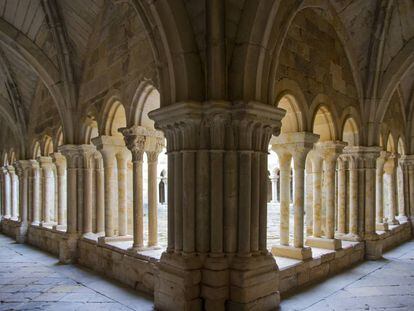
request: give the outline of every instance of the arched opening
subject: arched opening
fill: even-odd
[[[104,128],[102,134],[104,135],[118,137],[123,138],[123,135],[117,130],[121,128],[125,128],[127,124],[127,120],[124,106],[118,101],[114,101],[110,106],[106,115],[103,120],[104,124]]]
[[[327,141],[334,141],[336,137],[335,133],[335,129],[332,115],[328,109],[328,108],[324,106],[320,106],[314,116],[313,123],[313,133],[320,136],[319,140],[320,142]]]
[[[49,136],[45,136],[43,139],[43,150],[42,154],[45,156],[47,156],[51,155],[54,151],[53,142],[51,137]]]
[[[277,106],[279,108],[286,110],[286,115],[282,120],[281,133],[290,133],[299,132],[303,131],[303,127],[302,114],[299,109],[294,97],[290,95],[284,95],[280,100]]]
[[[33,145],[32,152],[32,159],[35,159],[39,157],[40,155],[41,157],[41,147],[39,141],[35,141]]]
[[[357,125],[355,121],[352,117],[349,117],[344,124],[342,134],[342,141],[346,142],[348,147],[357,146],[359,145],[359,131]]]

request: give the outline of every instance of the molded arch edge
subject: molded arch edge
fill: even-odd
[[[361,115],[354,106],[350,106],[343,110],[343,111],[339,120],[339,129],[340,129],[338,138],[343,141],[344,128],[348,120],[353,120],[358,131],[358,145],[363,145],[364,143],[364,135],[361,117],[360,118]]]
[[[359,102],[363,103],[363,93],[362,82],[356,62],[356,58],[353,50],[349,48],[350,40],[344,27],[334,8],[328,0],[304,0],[299,2],[293,1],[285,2],[281,7],[279,1],[261,1],[255,4],[251,4],[248,10],[244,10],[239,29],[238,42],[243,43],[234,51],[230,74],[237,73],[228,80],[235,82],[229,85],[231,95],[235,98],[244,98],[257,100],[263,102],[273,103],[276,98],[275,88],[279,57],[285,39],[291,24],[298,13],[307,8],[319,8],[324,10],[330,19],[328,21],[335,30],[345,52],[353,77],[354,83],[358,93]],[[240,64],[244,64],[243,71],[237,68]],[[241,34],[246,31],[247,37]],[[249,32],[248,27],[252,28]]]
[[[188,31],[192,27],[189,21],[184,4],[181,0],[169,1],[150,1],[128,0],[129,4],[133,7],[146,30],[147,36],[152,47],[153,54],[157,65],[157,69],[160,80],[160,87],[162,96],[161,101],[161,106],[166,106],[180,101],[191,100],[202,100],[204,97],[204,75],[202,71],[202,65],[195,39],[192,31]]]
[[[309,114],[311,117],[308,122],[308,128],[313,130],[315,119],[318,113],[321,108],[325,108],[329,113],[332,119],[332,127],[333,135],[332,140],[337,140],[339,136],[338,133],[339,133],[338,124],[339,117],[332,100],[330,97],[324,94],[318,94],[313,100],[309,110]]]
[[[41,49],[33,42],[21,32],[2,18],[0,18],[0,41],[4,47],[21,59],[36,73],[46,86],[55,102],[60,116],[63,123],[63,130],[65,134],[65,138],[68,142],[72,142],[74,138],[73,136],[72,109],[67,106],[64,95],[61,91],[62,83],[58,69]]]

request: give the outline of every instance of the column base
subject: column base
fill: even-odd
[[[110,237],[102,236],[98,237],[98,245],[103,245],[112,242],[122,242],[133,241],[133,237],[128,235],[129,236],[116,236]]]
[[[388,220],[388,224],[391,225],[399,225],[400,224],[398,220],[396,219],[392,219],[394,220]]]
[[[407,222],[408,221],[408,217],[404,215],[402,216],[397,216],[397,219],[400,224],[404,222]]]
[[[68,234],[62,238],[59,243],[59,262],[64,264],[68,264],[73,263],[76,261],[77,257],[77,249],[78,235],[76,234]]]
[[[230,270],[230,296],[226,306],[228,310],[276,310],[280,302],[278,268],[274,258],[271,254],[265,255],[246,257],[234,257],[231,263]]]
[[[342,248],[342,245],[341,240],[335,238],[333,239],[324,238],[320,237],[308,237],[306,240],[305,244],[310,247],[314,247],[319,248],[333,250],[338,250]]]
[[[358,234],[352,233],[347,233],[349,234],[345,234],[341,240],[349,241],[354,242],[358,242],[362,241],[362,239]]]
[[[389,231],[389,228],[388,223],[384,222],[382,223],[376,223],[376,230],[379,231]]]
[[[204,310],[219,310],[224,309],[226,301],[228,300],[229,294],[229,268],[228,257],[224,257],[224,254],[211,254],[204,262],[202,273],[201,295],[204,300]],[[212,257],[216,255],[218,257]]]
[[[277,246],[273,246],[271,251],[274,256],[284,257],[301,260],[307,260],[312,258],[312,251],[310,247],[306,247],[298,248],[291,246],[279,245],[275,245]]]
[[[382,241],[377,234],[371,234],[365,236],[365,256],[367,260],[377,260],[382,258],[382,254],[383,248]]]
[[[17,243],[21,244],[25,243],[27,235],[28,226],[27,223],[19,223],[16,227],[16,238],[15,238]]]
[[[51,228],[54,230],[59,231],[64,231],[64,233],[67,229],[67,226],[65,225],[55,225]]]
[[[155,310],[179,310],[198,311],[203,309],[201,295],[201,290],[200,285],[202,276],[200,259],[196,256],[184,256],[180,254],[168,253],[164,252],[158,264],[159,276],[155,282],[154,299]]]

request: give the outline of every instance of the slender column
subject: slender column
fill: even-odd
[[[57,226],[66,226],[66,220],[67,198],[67,191],[66,168],[66,158],[60,153],[54,153],[52,156],[54,162],[57,170],[57,194],[58,198],[57,203]]]
[[[93,199],[93,168],[88,166],[83,170],[84,186],[84,204],[83,213],[84,211],[83,228],[82,233],[85,235],[92,233],[93,225],[92,219]]]
[[[17,178],[14,166],[10,165],[7,168],[9,173],[10,183],[10,195],[11,215],[11,219],[16,220],[18,219],[18,189]]]
[[[21,160],[17,162],[17,170],[19,181],[19,186],[20,184],[19,191],[20,198],[19,201],[19,219],[22,224],[27,224],[28,218],[28,194],[29,172],[29,168],[30,162],[27,160]]]
[[[50,216],[54,208],[53,204],[55,203],[54,196],[55,193],[53,185],[53,163],[51,157],[39,157],[39,161],[42,172],[43,191],[42,200],[43,211],[42,220],[42,224],[49,224],[51,219]]]
[[[0,221],[2,220],[5,214],[4,207],[4,187],[3,189],[4,181],[4,176],[3,167],[0,167]]]
[[[148,166],[148,231],[149,229],[148,236],[148,246],[152,246],[157,245],[158,236],[157,221],[158,218],[157,215],[157,162],[159,153],[155,152],[147,152]]]
[[[4,218],[8,219],[11,218],[11,187],[10,182],[11,184],[11,179],[8,171],[6,167],[5,167],[3,173],[4,171],[4,188],[3,186],[4,192]]]
[[[376,179],[375,175],[376,171],[376,162],[379,155],[379,151],[375,152],[375,150],[371,152],[367,152],[364,156],[365,180],[365,239],[377,239],[375,221],[376,216],[375,195],[376,191],[375,187],[376,185],[375,181]]]
[[[346,172],[345,168],[346,164],[346,159],[342,157],[341,156],[338,160],[338,234],[343,235],[346,233]]]
[[[99,158],[99,166],[96,170],[96,233],[100,235],[103,235],[105,231],[105,192],[104,171],[102,167],[103,165],[103,160]]]
[[[376,226],[378,230],[388,230],[388,225],[384,219],[384,212],[383,183],[384,165],[387,159],[388,155],[386,151],[381,151],[381,156],[377,159],[376,166],[376,222]]]
[[[405,221],[407,220],[407,216],[405,210],[405,202],[406,204],[404,187],[405,185],[405,165],[406,167],[405,160],[405,156],[401,156],[401,157],[398,161],[397,172],[401,173],[396,175],[397,181],[398,204],[398,219],[401,223],[401,221]]]
[[[116,234],[115,230],[114,219],[113,215],[114,211],[113,210],[116,205],[116,199],[114,191],[117,187],[116,176],[116,171],[115,154],[110,148],[106,148],[101,151],[103,157],[104,167],[105,189],[105,237],[112,237]]]
[[[312,155],[310,154],[308,155],[309,159],[306,165],[306,187],[305,192],[306,190],[305,196],[306,230],[306,232],[307,236],[311,236],[313,233],[312,222],[313,224],[313,178],[312,165],[311,161]]]
[[[124,136],[125,144],[132,154],[133,170],[133,246],[128,250],[135,251],[142,249],[144,245],[143,238],[143,178],[142,174],[143,162],[143,156],[146,140],[143,132],[143,128],[133,126],[135,127],[120,129]]]
[[[275,170],[273,173],[274,174],[271,178],[272,188],[272,203],[276,203],[278,202],[277,197],[277,183],[279,176],[278,178],[277,174]]]
[[[414,215],[414,163],[412,162],[410,162],[408,166],[408,171],[409,189],[409,193],[410,211],[410,216],[412,221],[413,221]]]
[[[289,245],[289,224],[290,220],[289,218],[290,210],[289,212],[290,200],[290,181],[291,161],[292,155],[289,153],[278,149],[277,153],[278,153],[280,169],[280,245]]]
[[[293,155],[294,165],[294,185],[295,189],[294,194],[294,247],[298,248],[302,248],[304,245],[304,182],[305,184],[304,175],[305,165],[306,161],[306,157],[308,150],[296,151]]]
[[[335,221],[334,217],[335,213],[335,175],[336,157],[332,156],[331,158],[325,159],[325,166],[324,177],[326,193],[326,217],[325,234],[326,238],[330,239],[334,239],[334,231]]]
[[[358,236],[358,161],[356,157],[351,156],[349,159],[349,207],[350,211],[349,216],[350,214],[349,221],[349,231],[350,235],[354,236]]]
[[[313,176],[313,235],[315,237],[321,237],[322,233],[321,219],[322,199],[322,168],[323,160],[318,154],[314,153],[312,158]]]
[[[117,161],[118,173],[118,226],[120,236],[126,236],[128,233],[127,226],[128,222],[127,203],[127,191],[128,187],[127,182],[127,168],[128,156],[130,153],[125,147],[124,150],[119,152],[116,157]]]
[[[40,170],[39,163],[35,160],[30,160],[30,162],[32,170],[32,198],[31,202],[32,212],[32,224],[37,225],[39,225],[40,221],[41,214],[40,205],[41,204],[40,199]]]
[[[399,223],[396,218],[397,212],[398,212],[398,208],[396,195],[396,154],[392,154],[389,159],[387,164],[387,173],[388,173],[390,177],[389,186],[389,216],[388,223],[394,225]]]

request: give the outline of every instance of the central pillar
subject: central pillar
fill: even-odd
[[[346,146],[346,143],[339,141],[328,141],[324,142],[319,142],[315,144],[315,149],[313,152],[319,156],[324,162],[324,187],[326,203],[325,232],[325,236],[323,238],[317,237],[320,233],[320,228],[315,228],[317,230],[312,237],[307,238],[306,245],[310,246],[335,250],[342,248],[341,240],[335,238],[335,172],[337,159],[342,152],[344,147]],[[320,217],[316,224],[317,226],[320,222]],[[315,226],[316,217],[313,222]],[[315,215],[318,212],[314,210]]]
[[[304,175],[307,155],[313,145],[319,138],[319,136],[311,133],[303,132],[298,133],[288,133],[282,134],[275,139],[275,149],[278,153],[281,172],[281,187],[286,187],[281,189],[281,245],[272,248],[272,253],[277,256],[287,257],[296,259],[305,260],[312,257],[312,253],[310,247],[304,247],[304,202],[305,180]],[[291,158],[293,156],[294,176],[294,224],[293,247],[289,247],[289,227],[287,224],[287,243],[283,245],[282,232],[284,228],[283,223],[289,223],[289,200],[290,192],[289,188],[290,182]],[[282,204],[286,201],[287,208],[286,215],[282,212]],[[282,192],[284,195],[282,198]]]
[[[158,208],[157,199],[157,167],[158,155],[161,150],[153,151],[147,152],[148,166],[148,246],[156,246],[158,242],[158,232],[157,225],[158,219],[157,206]]]
[[[339,157],[338,160],[338,215],[338,228],[337,233],[339,237],[341,237],[346,234],[346,192],[347,194],[346,187],[346,164],[347,162],[345,157]]]
[[[6,219],[10,219],[11,215],[11,193],[10,176],[7,167],[3,167],[3,197],[4,213],[3,217]]]
[[[174,223],[169,223],[169,234],[173,235],[174,243],[163,253],[159,265],[159,280],[155,288],[155,307],[160,309],[181,310],[197,310],[212,308],[234,310],[269,310],[279,305],[278,278],[278,270],[273,256],[266,250],[267,198],[267,149],[272,134],[277,134],[281,125],[280,121],[284,114],[282,110],[255,102],[244,102],[231,103],[222,101],[201,103],[194,102],[173,104],[150,113],[150,117],[154,119],[156,127],[163,131],[167,140],[167,152],[174,155],[173,165],[169,166],[168,177],[172,186],[169,196],[169,215],[174,215]],[[204,177],[199,179],[194,176]]]
[[[31,207],[32,215],[31,224],[34,225],[38,225],[40,224],[41,216],[41,211],[40,190],[41,192],[40,183],[40,169],[38,161],[34,160],[30,160],[31,174]]]
[[[123,151],[118,152],[116,157],[117,161],[118,175],[118,218],[119,236],[128,236],[128,215],[127,211],[128,207],[127,200],[127,194],[128,186],[127,181],[128,170],[127,172],[128,167],[128,163],[130,160],[130,153],[126,147]]]

